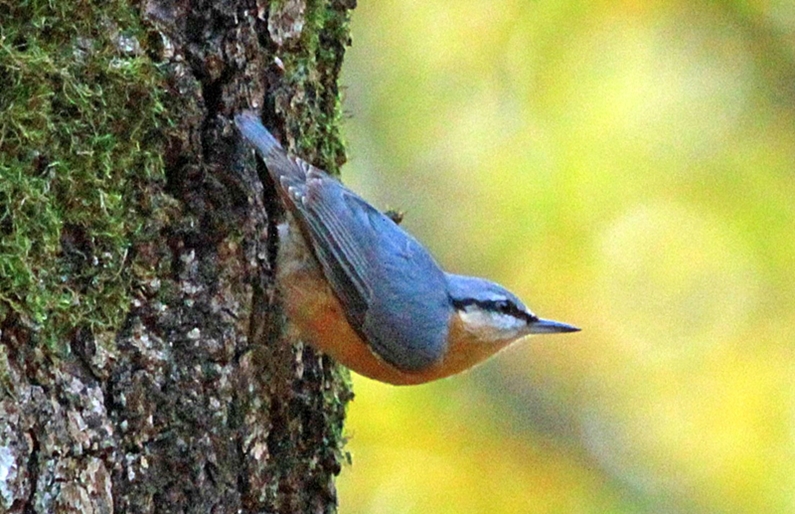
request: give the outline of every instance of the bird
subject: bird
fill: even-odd
[[[392,385],[422,384],[462,372],[489,358],[515,341],[529,335],[576,332],[581,329],[565,323],[539,318],[506,288],[485,279],[444,272],[424,246],[387,216],[321,169],[287,153],[253,111],[242,111],[233,118],[240,135],[260,154],[285,209],[285,221],[278,225],[278,247],[275,266],[276,283],[288,319],[308,343],[358,374]]]

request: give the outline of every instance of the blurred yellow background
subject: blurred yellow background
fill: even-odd
[[[380,207],[406,210],[404,226],[426,244],[449,271],[485,276],[510,288],[541,316],[582,326],[581,334],[539,337],[518,344],[469,373],[424,386],[396,388],[357,377],[347,428],[354,464],[344,469],[338,483],[342,513],[604,513],[795,512],[795,42],[795,5],[791,2],[582,2],[547,0],[361,0],[353,15],[353,42],[344,69],[350,163],[343,170],[344,181]]]

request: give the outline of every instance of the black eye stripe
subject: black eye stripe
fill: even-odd
[[[507,299],[501,300],[493,300],[481,301],[474,299],[453,301],[453,307],[459,310],[464,310],[469,306],[475,305],[483,310],[490,311],[498,311],[521,319],[525,319],[528,323],[532,323],[538,321],[537,317],[528,313],[524,310],[520,308],[513,302]]]

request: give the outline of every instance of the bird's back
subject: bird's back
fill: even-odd
[[[364,200],[322,171],[299,159],[288,156],[275,139],[252,114],[240,114],[235,120],[243,135],[259,150],[286,206],[293,215],[320,265],[327,280],[343,307],[350,324],[379,357],[402,371],[413,372],[423,370],[439,362],[445,352],[452,311],[445,275],[424,247],[387,217]]]

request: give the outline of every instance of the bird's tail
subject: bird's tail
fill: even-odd
[[[295,161],[289,158],[285,151],[277,140],[262,124],[258,116],[251,111],[245,111],[235,116],[235,123],[238,129],[246,140],[255,147],[262,157],[270,173],[278,185],[284,177],[301,180],[305,178],[304,170],[297,166]]]
[[[235,116],[235,123],[243,136],[250,143],[259,151],[264,158],[268,158],[272,152],[282,148],[278,141],[274,137],[262,124],[257,115],[250,111],[245,111]]]

